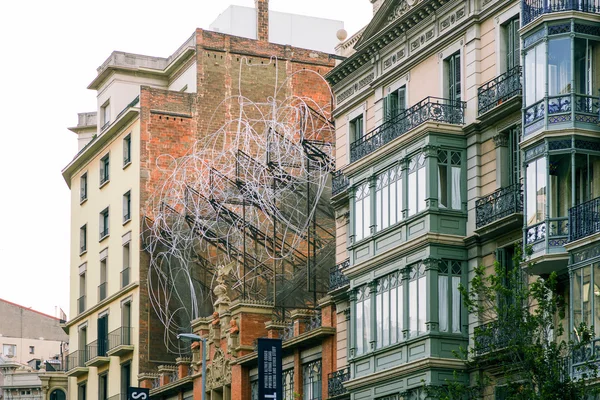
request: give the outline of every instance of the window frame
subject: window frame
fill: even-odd
[[[384,170],[376,175],[376,180],[374,201],[375,205],[375,231],[378,232],[393,226],[403,221],[404,201],[403,202],[404,188],[404,173],[400,164],[396,164],[391,167]]]
[[[100,160],[100,187],[102,187],[107,184],[110,180],[110,153],[106,153]]]
[[[100,107],[101,124],[102,123],[101,127],[101,131],[102,131],[111,124],[111,119],[110,98]]]
[[[462,296],[458,288],[460,284],[463,284],[464,274],[464,266],[462,261],[458,260],[443,259],[439,261],[438,272],[438,331],[451,334],[463,334],[463,319],[464,309]],[[442,304],[442,291],[441,284],[443,280],[446,280],[446,310],[443,310]],[[446,329],[442,329],[442,322],[444,315],[447,325]],[[455,306],[458,305],[458,313],[456,313]],[[452,278],[459,278],[457,282]],[[454,303],[455,299],[457,299],[458,303]],[[459,325],[457,330],[455,324]]]
[[[392,91],[384,98],[383,107],[383,121],[387,122],[392,120],[399,116],[401,112],[405,110],[407,106],[407,91],[406,84],[405,84]]]
[[[365,136],[366,132],[364,113],[360,113],[360,114],[352,118],[349,122],[349,132],[351,140],[351,143],[361,140]]]
[[[80,177],[80,204],[84,203],[88,198],[88,174],[86,170]]]
[[[2,352],[5,356],[10,357],[16,357],[17,350],[17,346],[18,345],[9,343],[7,344],[3,344],[3,347]],[[12,353],[11,355],[10,349],[12,349]],[[9,351],[8,351],[5,349],[9,349]]]
[[[521,65],[520,36],[518,32],[520,28],[520,17],[518,14],[512,17],[501,25],[505,51],[506,52],[505,63],[505,72],[506,72]]]
[[[437,156],[437,170],[438,192],[438,207],[451,210],[463,211],[463,157],[463,150],[458,150],[443,148],[439,148]],[[458,199],[456,198],[454,177],[456,168],[458,168],[459,175],[458,184]],[[445,185],[442,185],[442,168],[445,168]],[[442,189],[446,194],[444,202],[442,198]],[[455,161],[457,156],[459,161]]]
[[[409,278],[407,287],[408,295],[408,304],[405,306],[408,313],[408,327],[407,327],[410,337],[416,337],[429,332],[426,325],[427,321],[428,286],[427,283],[427,272],[423,263],[419,262],[410,266]],[[416,314],[414,319],[415,327],[417,329],[413,329],[413,321],[412,316]],[[416,290],[416,296],[412,297],[412,292]]]
[[[354,222],[353,227],[353,232],[354,242],[358,242],[370,237],[372,234],[371,226],[373,225],[373,221],[371,221],[372,203],[371,199],[372,195],[371,186],[371,181],[368,179],[358,184],[355,188],[353,200],[354,204],[354,213],[353,218]]]
[[[128,190],[127,192],[123,194],[123,225],[124,225],[131,221],[131,190]]]
[[[358,288],[354,308],[354,314],[355,328],[353,333],[355,338],[354,343],[355,355],[359,356],[370,352],[371,332],[371,293],[370,286],[367,284]],[[359,324],[359,318],[360,320],[360,327]]]
[[[377,279],[377,288],[375,297],[376,347],[378,349],[393,345],[403,341],[404,323],[405,312],[403,275],[402,271],[396,271]],[[392,326],[394,321],[393,317],[394,313],[396,318],[396,330]],[[387,341],[386,338],[386,329],[387,331]],[[395,312],[392,310],[395,306]]]
[[[406,206],[407,212],[409,218],[422,212],[427,210],[427,164],[425,154],[421,151],[410,156],[408,160],[407,179],[406,188],[408,201]],[[412,188],[416,188],[416,190],[409,190]],[[411,182],[414,176],[414,183]]]
[[[302,368],[303,400],[322,400],[322,363],[321,358],[304,364],[303,363]]]
[[[446,72],[445,76],[447,99],[454,103],[455,102],[462,102],[462,65],[461,63],[462,59],[460,49],[444,59],[444,63]]]
[[[130,133],[124,137],[123,142],[123,169],[124,169],[132,163],[131,158],[131,133]]]
[[[87,229],[87,223],[80,227],[80,242],[79,247],[80,245],[80,250],[79,254],[82,255],[86,253],[87,251],[87,244],[88,240]]]
[[[99,214],[100,218],[99,219],[99,239],[100,243],[102,241],[110,235],[110,216],[109,207],[104,208]]]

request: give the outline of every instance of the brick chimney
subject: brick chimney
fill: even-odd
[[[257,19],[257,40],[262,41],[269,41],[269,9],[268,0],[255,0],[255,4]]]

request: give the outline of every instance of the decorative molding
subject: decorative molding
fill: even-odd
[[[508,135],[504,132],[493,137],[493,140],[496,148],[503,147],[508,147]]]

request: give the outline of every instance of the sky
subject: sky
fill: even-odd
[[[88,0],[32,0],[28,1],[4,1],[0,3],[0,170],[2,180],[0,192],[0,298],[55,316],[59,307],[69,313],[70,192],[60,172],[77,152],[76,135],[66,129],[77,125],[77,112],[96,111],[96,92],[86,89],[96,75],[96,70],[114,50],[168,58],[197,28],[207,28],[230,5],[254,7],[254,0],[168,0],[129,0],[93,2]],[[333,19],[343,21],[349,37],[367,24],[372,16],[372,6],[369,0],[270,0],[270,10]]]

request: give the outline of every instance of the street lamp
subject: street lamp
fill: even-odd
[[[201,400],[205,400],[206,382],[206,349],[207,339],[200,336],[196,334],[188,333],[182,333],[177,335],[177,339],[189,339],[192,341],[202,341],[202,395]]]

